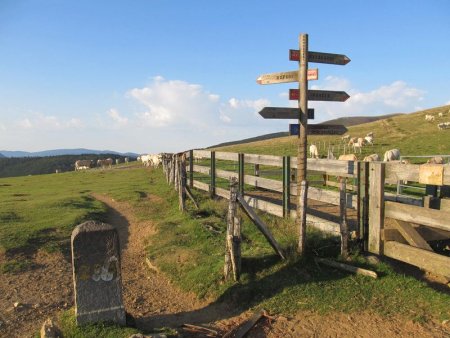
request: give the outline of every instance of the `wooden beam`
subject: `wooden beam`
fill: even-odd
[[[193,182],[193,186],[196,188],[201,189],[199,190],[209,191],[209,184],[204,183],[199,181],[194,180]]]
[[[318,263],[319,263],[336,268],[346,271],[361,275],[367,276],[372,278],[377,279],[378,276],[376,272],[369,270],[352,266],[347,264],[342,263],[327,259],[317,257],[313,259]]]
[[[382,232],[382,240],[385,241],[395,241],[404,244],[408,244],[408,243],[402,235],[397,229],[393,228],[384,228]]]
[[[211,156],[211,151],[201,150],[193,150],[193,151],[194,158],[210,158]]]
[[[248,154],[244,154],[244,159],[245,163],[258,164],[266,165],[271,166],[282,167],[282,165],[283,157],[281,156],[268,155]]]
[[[400,180],[404,180],[416,182],[419,182],[420,165],[410,164],[405,164],[397,162],[386,162],[386,181],[390,183],[396,183]],[[443,185],[450,185],[450,167],[447,165],[443,165]]]
[[[216,152],[216,156],[215,154],[217,160],[221,160],[238,161],[238,153],[224,152]]]
[[[193,167],[193,171],[195,172],[202,173],[208,175],[210,175],[210,168],[206,166],[195,165],[191,166]]]
[[[412,223],[418,224],[425,225],[447,231],[450,231],[450,211],[441,210],[437,210],[420,207],[398,203],[392,202],[385,202],[385,216],[388,217]]]
[[[432,252],[393,241],[389,241],[384,244],[384,255],[407,263],[413,265],[422,269],[442,276],[449,277],[450,275],[450,257],[445,256]]]
[[[231,178],[238,178],[238,174],[235,172],[218,169],[216,169],[216,177],[223,178],[223,179],[227,179],[229,180]]]
[[[369,252],[376,254],[382,254],[383,250],[383,243],[381,239],[381,233],[384,226],[384,181],[384,164],[382,163],[370,162],[369,167],[370,176],[369,183],[369,191],[370,195],[369,206],[369,225],[368,248]]]
[[[430,251],[433,251],[431,247],[429,245],[411,225],[407,222],[400,220],[393,219],[392,225],[397,229],[409,244],[415,247]]]
[[[277,254],[283,259],[286,259],[283,252],[269,230],[259,217],[254,211],[247,203],[242,196],[238,194],[237,198],[239,202],[248,216],[262,233],[268,241]]]

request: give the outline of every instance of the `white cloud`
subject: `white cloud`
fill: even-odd
[[[111,108],[107,113],[107,114],[111,120],[112,120],[115,127],[119,128],[127,125],[129,120],[128,119],[127,117],[122,117],[117,109],[113,108]]]
[[[450,105],[450,100],[446,102],[445,105]]]
[[[348,116],[363,115],[370,116],[386,114],[398,112],[410,112],[420,109],[419,103],[424,100],[425,91],[409,86],[405,81],[397,81],[366,92],[360,91],[352,87],[351,83],[347,79],[335,77],[327,77],[322,85],[314,85],[311,89],[333,90],[346,91],[351,97],[343,103],[339,102],[325,102],[311,101],[310,106],[316,109],[316,118],[320,119],[319,121],[342,116]]]
[[[48,131],[63,130],[70,128],[80,128],[84,126],[81,120],[77,118],[71,118],[67,120],[64,120],[58,117],[50,115],[45,115],[41,113],[32,112],[31,115],[17,121],[16,120],[15,126],[19,129],[28,130],[32,129],[36,129],[44,131]]]

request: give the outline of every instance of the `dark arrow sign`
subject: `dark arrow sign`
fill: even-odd
[[[299,117],[299,109],[297,108],[293,108],[273,107],[265,107],[258,113],[265,119],[298,119]],[[314,119],[314,109],[308,109],[308,119]]]
[[[340,65],[345,65],[351,61],[346,55],[338,54],[327,53],[308,51],[308,62],[319,63],[331,64]],[[299,50],[289,49],[289,59],[292,61],[299,61],[299,56],[300,54]]]
[[[346,92],[342,91],[336,91],[316,90],[308,90],[308,101],[336,101],[343,102],[347,100],[350,96]],[[289,100],[299,100],[299,89],[289,89]]]
[[[347,128],[343,125],[328,125],[312,124],[307,126],[307,134],[310,135],[341,135],[347,132]],[[289,124],[289,134],[292,135],[298,135],[299,131],[299,124]]]

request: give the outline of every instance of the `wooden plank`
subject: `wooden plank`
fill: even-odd
[[[216,187],[216,195],[226,199],[229,199],[230,195],[230,191],[226,189]]]
[[[450,257],[448,257],[432,252],[393,241],[389,241],[384,244],[384,255],[407,263],[436,274],[447,277],[450,277]]]
[[[429,227],[418,225],[420,226],[415,226],[416,231],[427,241],[445,240],[449,240],[450,238],[450,231],[446,231]]]
[[[249,175],[244,175],[244,183],[254,186],[279,192],[283,192],[283,185],[282,181],[275,180],[271,179],[263,178],[257,176]]]
[[[193,182],[193,186],[198,189],[206,191],[209,191],[209,184],[204,183],[199,181],[194,180]]]
[[[211,151],[203,150],[193,150],[193,154],[194,158],[211,158]]]
[[[308,227],[311,227],[331,235],[336,236],[340,236],[340,224],[335,222],[324,219],[310,214],[307,214],[306,218]],[[295,220],[296,216],[296,210],[290,210],[290,218]]]
[[[398,220],[394,219],[392,223],[392,224],[401,234],[410,245],[426,250],[431,251],[433,251],[431,247],[429,245],[419,234],[409,223],[401,220]]]
[[[352,161],[334,160],[323,159],[319,159],[307,158],[307,170],[310,171],[324,172],[330,175],[349,177],[353,177],[357,175],[357,170],[356,162]],[[297,168],[297,157],[291,157],[291,168]]]
[[[254,154],[244,154],[244,159],[245,163],[258,164],[267,165],[271,166],[282,167],[283,156],[264,155]]]
[[[251,318],[246,321],[240,325],[237,329],[233,329],[223,335],[223,338],[243,338],[248,332],[265,314],[265,310],[261,310],[261,311],[254,313]]]
[[[335,205],[340,205],[340,199],[339,192],[308,186],[308,199],[311,199]],[[349,208],[356,209],[357,203],[357,196],[353,195],[347,194],[346,199],[346,207]],[[292,195],[296,195],[297,190],[297,186],[295,183],[291,183],[290,191]]]
[[[338,262],[328,259],[316,257],[314,260],[319,263],[336,268],[346,271],[361,275],[367,276],[375,279],[378,277],[377,273],[373,271],[361,268]]]
[[[395,183],[400,180],[405,180],[415,182],[419,182],[419,177],[420,165],[410,164],[404,164],[397,162],[386,162],[386,182],[391,183]],[[443,182],[441,182],[445,185],[450,185],[450,166],[446,165],[442,165],[443,167]]]
[[[423,202],[422,199],[415,198],[413,197],[398,195],[390,193],[385,192],[385,201],[401,202],[399,203],[414,205],[422,207],[423,206]]]
[[[346,205],[346,179],[342,177],[340,179],[340,221],[341,243],[341,255],[344,259],[348,257],[348,246],[349,236],[347,220]]]
[[[220,177],[221,178],[230,180],[230,178],[238,178],[238,173],[224,170],[218,169],[216,169],[216,177]]]
[[[402,235],[397,229],[391,228],[384,228],[382,232],[382,240],[385,241],[394,241],[405,244],[409,244],[408,243]]]
[[[272,247],[279,256],[283,259],[286,259],[283,252],[269,230],[259,217],[254,211],[240,194],[238,194],[237,198],[246,213],[253,222],[262,233]]]
[[[369,166],[370,177],[369,182],[369,191],[370,195],[369,206],[369,227],[368,246],[369,252],[377,254],[382,254],[383,250],[383,243],[381,240],[381,233],[384,226],[384,164],[372,162]]]
[[[419,183],[432,185],[436,185],[440,186],[443,185],[443,178],[444,166],[441,164],[425,164],[419,166]]]
[[[238,159],[238,153],[224,152],[216,152],[216,159],[223,160],[236,161],[237,163]]]
[[[210,175],[210,168],[206,166],[195,165],[191,166],[193,167],[193,171],[195,172],[202,173],[208,175]]]
[[[283,210],[281,205],[279,205],[269,202],[250,196],[244,195],[244,199],[252,208],[260,210],[279,217],[283,217]]]
[[[388,217],[412,223],[424,225],[447,231],[450,231],[450,211],[430,209],[409,205],[393,202],[385,202],[385,216]]]

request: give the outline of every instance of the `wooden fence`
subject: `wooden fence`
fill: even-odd
[[[450,240],[450,204],[448,199],[439,199],[440,209],[431,209],[430,199],[396,195],[385,191],[386,184],[396,184],[399,180],[412,182],[429,183],[430,175],[434,187],[439,186],[442,192],[450,183],[450,165],[435,165],[429,168],[420,165],[376,162],[360,162],[318,159],[307,159],[308,175],[323,175],[340,177],[338,181],[353,180],[355,185],[338,184],[339,191],[309,186],[308,195],[309,204],[319,203],[319,211],[308,207],[307,223],[323,231],[342,236],[340,226],[350,211],[349,227],[359,239],[363,249],[374,254],[383,255],[414,265],[422,269],[450,278],[450,257],[434,252],[429,243],[435,240]],[[251,207],[279,217],[296,218],[296,205],[290,201],[297,193],[297,187],[291,174],[298,161],[295,157],[218,152],[201,150],[192,150],[183,154],[186,161],[186,186],[209,192],[212,197],[217,196],[230,199],[229,182],[233,177],[237,179],[239,192]],[[335,206],[333,214],[320,211],[320,206]],[[269,173],[274,176],[279,173],[279,177],[261,177],[261,173]]]

